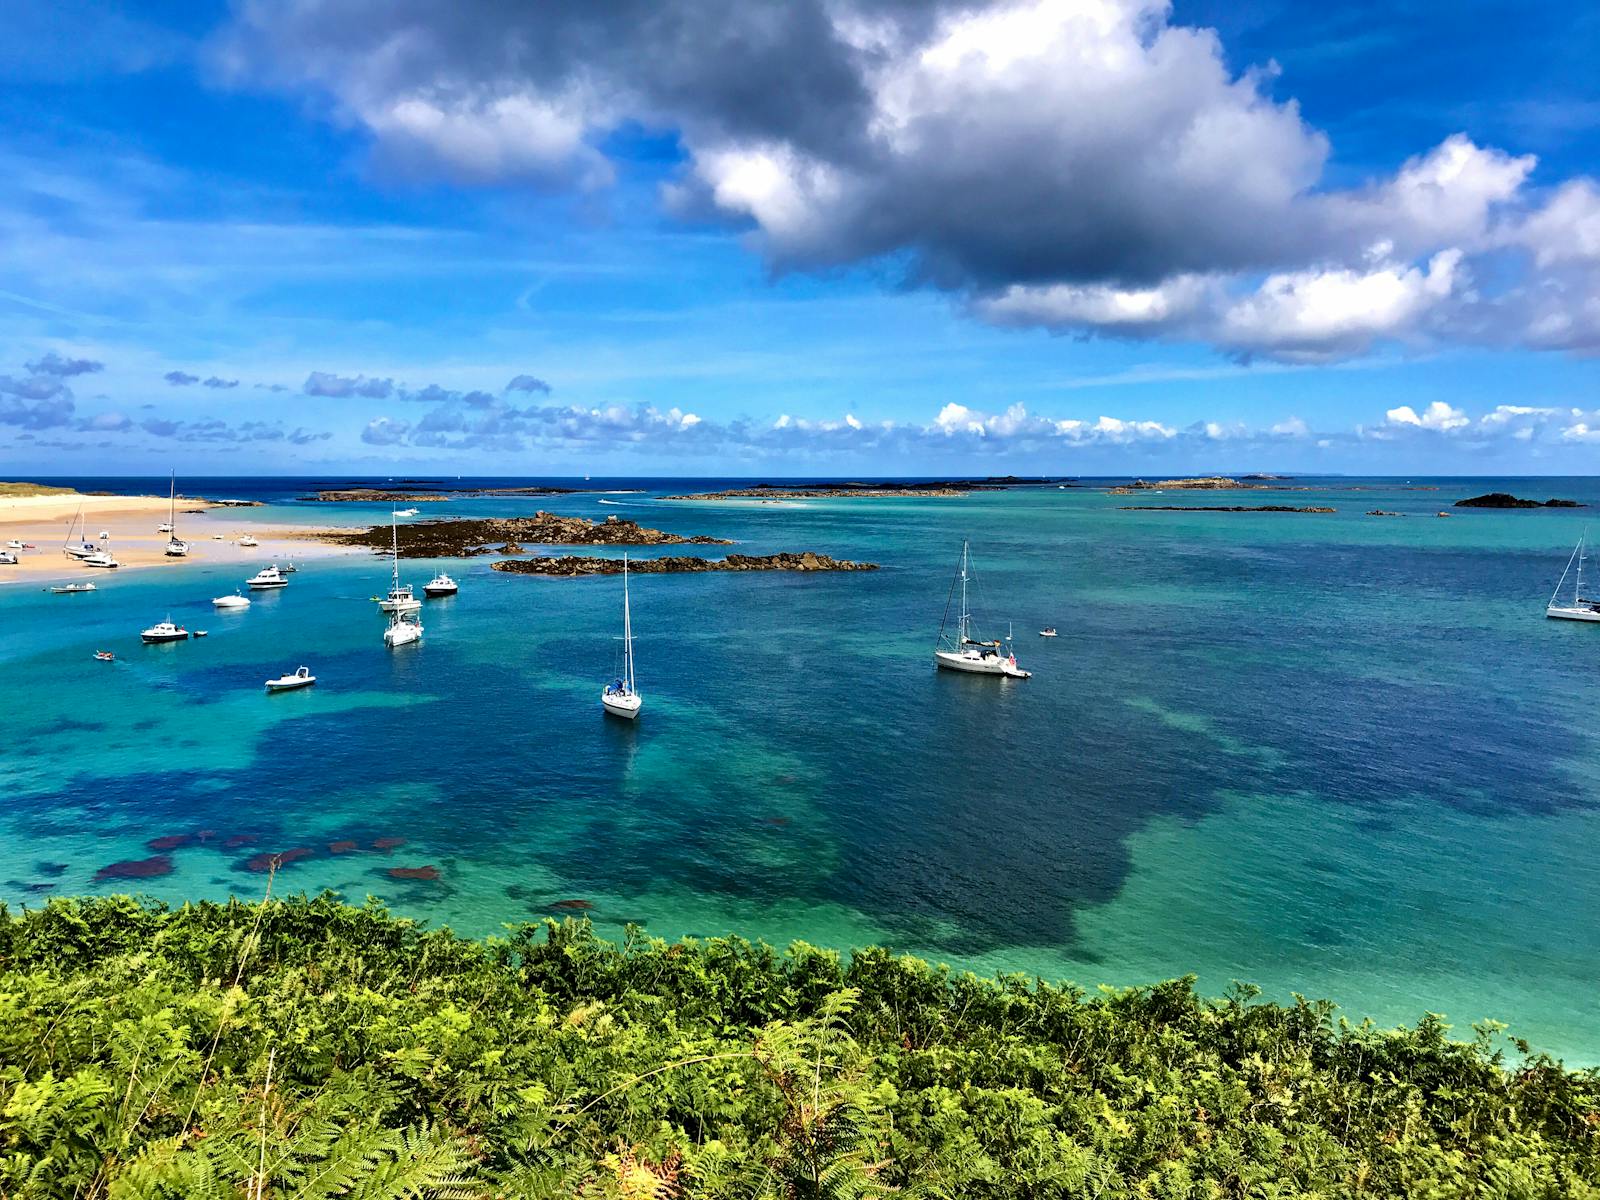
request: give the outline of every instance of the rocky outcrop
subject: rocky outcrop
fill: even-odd
[[[1134,505],[1121,507],[1121,511],[1172,511],[1195,512],[1271,512],[1294,513],[1333,513],[1338,511],[1333,507],[1313,506],[1262,505],[1258,506],[1186,506],[1164,505]]]
[[[1587,506],[1575,501],[1553,498],[1542,502],[1534,500],[1519,498],[1507,493],[1496,492],[1456,501],[1454,507],[1506,509],[1551,508],[1574,508]]]
[[[396,532],[401,553],[407,557],[461,557],[494,552],[521,553],[523,545],[727,545],[727,540],[703,536],[687,537],[641,526],[637,523],[614,516],[598,522],[540,511],[529,517],[417,521],[400,525]],[[322,530],[314,535],[318,540],[342,545],[365,546],[386,553],[392,543],[390,525],[376,525],[364,530]]]
[[[662,497],[667,500],[728,500],[753,499],[769,502],[800,499],[829,499],[875,497],[954,497],[964,495],[975,488],[941,487],[865,487],[782,490],[763,486],[709,493],[688,494]]]
[[[764,556],[731,554],[721,559],[681,556],[634,559],[628,560],[628,569],[633,574],[765,571],[823,572],[828,571],[866,571],[878,569],[877,564],[836,559],[810,552],[797,553],[782,552]],[[493,569],[506,572],[557,577],[570,577],[621,574],[624,563],[622,559],[577,556],[545,557],[498,561],[493,564]]]
[[[446,501],[455,498],[476,498],[506,496],[534,496],[571,494],[579,489],[545,486],[454,489],[420,482],[413,485],[392,489],[361,486],[322,489],[311,495],[299,497],[300,501],[327,503],[353,502],[410,503]]]

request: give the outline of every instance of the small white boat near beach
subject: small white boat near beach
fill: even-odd
[[[120,563],[107,551],[98,551],[93,554],[80,557],[79,561],[82,566],[101,569],[116,569],[120,567]]]
[[[19,560],[16,554],[10,551],[0,551],[0,565],[14,565],[18,564]]]
[[[248,534],[246,534],[237,539],[237,544],[246,547],[255,547],[259,545],[257,539]]]
[[[250,607],[251,601],[236,590],[235,594],[216,597],[212,600],[214,608],[221,610],[231,610],[244,609]]]
[[[97,591],[97,586],[90,582],[52,586],[48,589],[51,594],[73,594]]]
[[[265,682],[265,690],[270,693],[289,691],[308,687],[316,683],[316,677],[304,666],[300,666],[293,672]]]
[[[968,585],[971,578],[968,543],[964,542],[958,578],[960,597],[960,608],[954,636],[945,633],[950,605],[957,589],[953,583],[935,652],[936,667],[962,672],[1020,679],[1030,678],[1032,673],[1018,667],[1009,635],[1003,644],[998,640],[980,640],[972,636],[973,620],[968,605]]]
[[[608,714],[631,720],[637,718],[642,708],[642,697],[636,689],[630,607],[627,557],[624,553],[624,600],[623,673],[604,688],[601,695],[602,708]]]
[[[1585,597],[1583,576],[1586,559],[1586,529],[1577,544],[1546,608],[1547,617],[1552,618],[1593,622],[1600,622],[1600,598]],[[1569,599],[1563,598],[1562,594],[1569,574],[1575,578]]]
[[[420,510],[414,507],[409,508],[395,512],[394,516],[405,516],[410,517],[419,515]]]

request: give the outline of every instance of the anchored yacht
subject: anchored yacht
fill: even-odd
[[[609,714],[628,719],[636,719],[642,709],[642,697],[636,689],[628,578],[628,559],[624,554],[624,646],[623,673],[604,688],[601,699],[604,710]]]
[[[973,637],[972,615],[968,606],[968,585],[972,578],[970,567],[968,544],[964,541],[960,569],[956,580],[960,591],[960,606],[955,635],[949,636],[945,631],[948,619],[949,599],[935,652],[935,662],[938,667],[963,672],[1023,679],[1030,678],[1032,673],[1018,667],[1009,635],[1003,644],[1000,640],[985,641]],[[956,589],[953,583],[951,595],[953,600]]]

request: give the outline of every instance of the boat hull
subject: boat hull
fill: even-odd
[[[601,702],[604,710],[607,714],[630,720],[636,719],[642,708],[642,697],[637,694],[619,695],[603,692],[601,696]]]
[[[406,613],[418,611],[422,606],[420,600],[413,598],[402,600],[393,600],[383,599],[378,602],[380,610],[386,613]]]
[[[268,681],[265,685],[266,690],[270,693],[284,692],[303,689],[314,685],[316,681],[314,677],[302,679]]]
[[[1545,614],[1550,618],[1594,622],[1600,622],[1600,611],[1590,608],[1567,606],[1549,605]]]
[[[384,640],[387,647],[392,648],[420,641],[422,635],[422,630],[420,626],[401,625],[384,630]]]
[[[434,598],[458,594],[458,586],[452,585],[447,587],[424,586],[424,595]]]
[[[283,580],[261,581],[256,581],[252,580],[247,582],[247,586],[254,590],[268,590],[280,588],[287,586],[287,581]]]
[[[187,640],[190,635],[186,630],[170,634],[159,634],[141,633],[141,640],[146,644],[159,644],[176,642]]]
[[[951,651],[935,651],[935,662],[939,668],[966,673],[1021,679],[1029,678],[1031,674],[1014,665],[1010,659],[992,655],[981,655],[967,654]]]

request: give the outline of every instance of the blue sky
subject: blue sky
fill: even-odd
[[[1050,0],[908,5],[901,0],[683,5],[345,0],[127,5],[21,0],[6,10],[0,78],[0,474],[95,472],[910,473],[1244,471],[1591,473],[1600,439],[1600,114],[1600,10],[1577,4],[1342,4]]]

